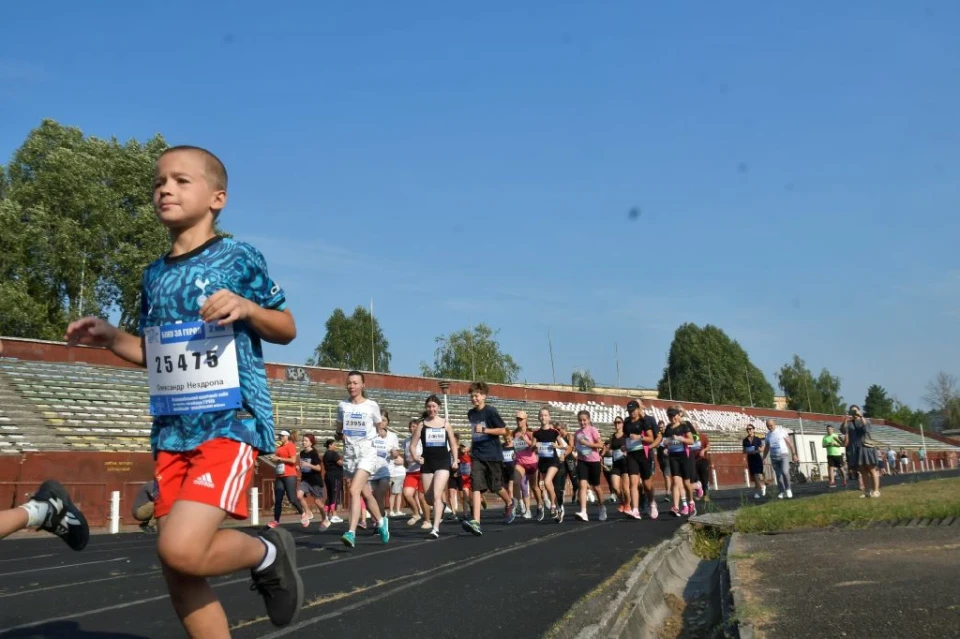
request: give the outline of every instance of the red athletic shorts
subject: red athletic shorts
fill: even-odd
[[[158,483],[158,494],[155,504],[154,516],[159,518],[168,514],[175,502],[181,500],[199,502],[219,508],[235,519],[244,519],[248,517],[247,490],[250,479],[250,473],[258,452],[247,444],[224,438],[217,438],[203,443],[196,450],[180,452],[158,451],[155,466],[155,476]]]
[[[422,474],[419,472],[407,472],[403,484],[403,488],[413,488],[422,493],[424,489],[422,479]]]

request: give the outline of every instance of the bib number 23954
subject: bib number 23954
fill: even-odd
[[[150,408],[153,415],[192,414],[241,408],[241,397],[233,325],[218,326],[216,322],[206,323],[198,321],[145,328],[145,340],[150,391]]]

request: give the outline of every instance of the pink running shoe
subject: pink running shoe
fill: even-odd
[[[629,516],[634,519],[637,520],[641,520],[642,517],[637,509],[634,509],[630,511]]]
[[[698,485],[696,489],[695,494],[696,499],[702,499],[704,492],[701,485]]]
[[[270,521],[267,525],[268,527],[272,529],[277,527],[279,526],[279,522],[277,521]]]
[[[655,502],[652,502],[651,505],[649,515],[651,519],[655,520],[658,518],[659,514],[657,506]]]
[[[689,505],[687,504],[683,504],[682,509],[681,507],[680,513],[683,517],[689,515]]]
[[[310,525],[311,516],[308,515],[307,512],[303,512],[305,513],[301,516],[301,525],[306,528]]]
[[[672,506],[670,510],[671,513],[676,517],[680,517],[680,511],[676,506]]]
[[[694,517],[697,513],[697,509],[695,503],[690,503],[689,515]]]

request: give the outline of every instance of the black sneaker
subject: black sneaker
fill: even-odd
[[[273,529],[267,528],[259,533],[260,537],[272,543],[277,549],[276,559],[273,564],[260,572],[251,571],[253,582],[250,589],[258,591],[263,598],[270,619],[273,625],[280,627],[285,626],[295,621],[304,602],[304,590],[301,578],[296,568],[295,543],[293,537],[287,530],[278,527]]]
[[[83,514],[72,502],[65,488],[55,480],[46,480],[35,493],[31,500],[48,503],[49,509],[46,518],[39,528],[62,538],[71,549],[79,551],[86,547],[89,540],[89,530],[87,522]]]

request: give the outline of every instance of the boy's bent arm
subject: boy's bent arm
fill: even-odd
[[[142,337],[132,335],[123,331],[118,330],[114,343],[110,346],[110,350],[120,357],[134,364],[141,366],[146,366],[146,358],[145,354],[144,341]]]
[[[290,344],[298,333],[292,313],[287,309],[281,311],[263,308],[251,301],[251,311],[247,322],[265,341],[280,344]]]

